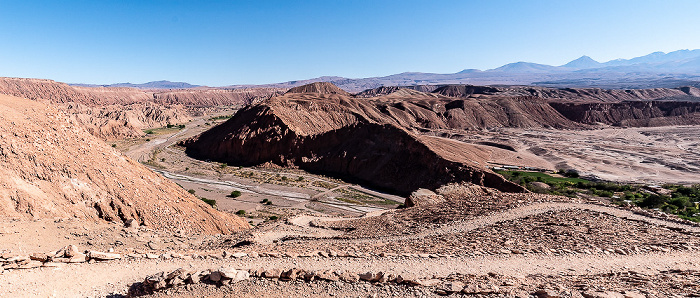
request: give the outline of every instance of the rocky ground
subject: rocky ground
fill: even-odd
[[[417,207],[373,213],[357,219],[322,216],[301,215],[262,224],[255,229],[229,236],[186,235],[154,231],[145,227],[125,227],[114,224],[92,225],[77,221],[6,222],[0,232],[0,243],[14,243],[0,251],[3,268],[0,280],[13,286],[0,289],[1,296],[100,296],[139,295],[190,297],[268,296],[425,297],[444,295],[473,295],[505,297],[686,297],[697,292],[700,274],[695,270],[700,262],[700,226],[653,212],[609,206],[602,203],[550,196],[524,195],[518,199],[494,204],[500,207],[471,208],[469,203],[452,202],[457,214],[435,204],[421,204],[417,197]],[[448,192],[438,193],[448,198],[450,193],[474,193],[474,186],[463,186],[469,190],[457,191],[454,185]],[[394,221],[390,228],[373,231],[369,227]],[[494,190],[484,189],[496,200],[501,194]],[[461,196],[462,201],[472,201],[468,196]]]

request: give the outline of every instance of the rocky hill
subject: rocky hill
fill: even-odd
[[[253,165],[271,162],[279,165],[299,167],[312,172],[324,173],[357,181],[399,193],[409,193],[417,188],[435,188],[446,183],[456,181],[467,181],[508,191],[523,191],[522,187],[509,182],[486,168],[487,153],[474,146],[446,139],[423,136],[411,132],[401,118],[393,117],[371,102],[337,94],[307,93],[289,93],[283,96],[272,98],[260,104],[247,107],[241,110],[230,120],[185,143],[188,154],[198,158],[214,160],[236,164]]]
[[[331,83],[325,82],[317,82],[309,84],[292,88],[287,91],[287,93],[310,93],[331,94],[338,94],[347,96],[351,95],[349,93],[339,88]]]
[[[682,125],[695,125],[700,124],[700,102],[666,101],[636,101],[634,102],[604,103],[584,103],[554,102],[550,104],[567,118],[573,121],[590,124],[601,123],[618,126],[638,127],[655,126]]]
[[[35,101],[0,94],[0,218],[35,219],[74,218],[91,221],[103,220],[123,223],[131,219],[152,228],[193,233],[225,233],[248,228],[248,224],[241,219],[215,210],[180,187],[125,156],[89,134],[75,121],[58,110]]]
[[[200,88],[176,90],[145,90],[122,87],[96,87],[74,86],[50,80],[15,78],[0,78],[0,93],[35,100],[43,100],[57,106],[87,128],[95,136],[105,139],[142,136],[143,129],[187,122],[201,107],[238,106],[247,104],[259,98],[266,98],[273,94],[281,93],[283,91],[271,88],[228,90],[222,89]]]

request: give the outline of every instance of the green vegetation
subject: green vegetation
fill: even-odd
[[[240,216],[245,216],[246,212],[245,210],[239,210],[235,213]]]
[[[240,191],[236,190],[234,191],[232,191],[230,195],[229,196],[229,197],[234,198],[240,197],[243,194]]]
[[[266,199],[263,199],[260,203],[264,204],[268,202],[270,200]]]
[[[299,182],[304,181],[304,177],[300,176],[297,178],[298,183]]]
[[[276,220],[280,217],[276,216],[270,216],[269,219],[272,220]]]
[[[579,178],[576,171],[559,171],[564,177],[554,177],[545,173],[512,171],[499,171],[506,179],[524,186],[533,192],[574,197],[580,194],[609,198],[612,203],[623,205],[635,205],[643,208],[658,209],[664,212],[677,215],[681,218],[693,221],[700,222],[700,185],[695,185],[690,187],[670,184],[664,185],[660,188],[650,188],[638,185],[604,182],[594,182]],[[544,183],[547,187],[533,185],[533,181]]]
[[[111,146],[114,148],[118,147],[117,146],[117,144],[112,144]]]
[[[222,115],[220,116],[212,117],[207,120],[212,121],[220,120],[229,119],[233,117],[233,115]]]
[[[195,190],[193,189],[189,189],[188,191],[189,193],[194,195],[195,194]]]
[[[216,208],[216,200],[204,198],[203,197],[199,197],[199,199],[203,201],[209,205],[215,208]]]

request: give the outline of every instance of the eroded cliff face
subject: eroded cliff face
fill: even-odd
[[[132,219],[153,228],[190,233],[228,233],[250,227],[244,220],[215,210],[180,187],[125,156],[88,133],[75,121],[58,110],[35,101],[0,94],[0,217],[24,220],[29,219],[77,218],[83,220],[103,220],[121,222]]]
[[[674,101],[636,101],[632,102],[606,103],[587,103],[553,102],[549,104],[564,116],[573,121],[590,124],[599,123],[618,126],[643,127],[652,126],[685,125],[691,125],[700,124],[700,102]]]
[[[406,195],[418,188],[435,188],[450,182],[467,181],[511,192],[526,191],[521,187],[486,169],[487,154],[477,147],[451,140],[421,136],[403,127],[397,120],[382,112],[373,103],[337,94],[307,93],[289,93],[285,96],[273,98],[258,105],[250,106],[241,110],[230,120],[185,143],[188,154],[198,158],[244,165],[254,165],[270,162],[285,166],[299,167],[309,171],[327,174],[359,182]]]
[[[241,106],[262,98],[266,98],[273,94],[282,94],[282,90],[270,88],[229,90],[225,89],[201,88],[174,90],[143,90],[134,88],[114,87],[80,87],[50,80],[17,78],[0,78],[0,93],[44,102],[56,106],[82,125],[92,134],[105,140],[144,136],[143,129],[164,126],[168,124],[182,124],[188,122],[202,107]]]

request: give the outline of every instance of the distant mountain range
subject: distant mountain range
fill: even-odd
[[[125,83],[119,83],[106,85],[88,84],[68,84],[73,86],[94,87],[126,87],[142,89],[186,89],[190,88],[201,87],[198,85],[194,85],[184,82],[173,82],[165,80],[159,81],[154,81],[141,84]]]
[[[458,84],[485,85],[532,85],[554,87],[594,87],[614,89],[630,89],[664,87],[700,86],[700,50],[681,50],[668,53],[658,52],[630,59],[618,59],[602,63],[587,56],[583,56],[561,66],[555,66],[526,62],[515,62],[490,70],[467,69],[453,74],[445,74],[409,72],[380,77],[353,79],[341,77],[328,76],[311,79],[264,85],[234,85],[227,88],[260,87],[258,86],[288,88],[315,82],[330,82],[349,92],[357,92],[382,86],[402,86],[425,85]]]
[[[260,87],[290,88],[316,82],[329,82],[349,92],[357,92],[382,86],[442,85],[447,84],[496,85],[531,85],[553,87],[594,87],[612,89],[632,89],[662,87],[700,86],[700,50],[680,50],[668,53],[656,52],[643,56],[630,59],[617,59],[602,63],[587,56],[583,56],[560,66],[555,66],[526,62],[514,62],[491,70],[466,69],[456,73],[448,74],[409,72],[380,77],[360,78],[356,79],[333,76],[327,76],[310,79],[260,85],[234,85],[222,87],[233,89]],[[130,87],[145,89],[180,89],[198,87],[198,86],[180,82],[158,81],[141,84],[126,83],[107,85],[72,84],[80,86]]]

